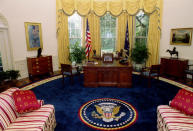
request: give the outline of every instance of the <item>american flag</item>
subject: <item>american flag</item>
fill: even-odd
[[[127,22],[126,30],[125,39],[125,43],[124,48],[127,52],[126,53],[129,57],[129,47],[130,49],[129,36],[128,28],[128,24]]]
[[[88,20],[87,21],[86,34],[86,48],[85,53],[86,51],[86,56],[89,57],[89,54],[92,48],[91,43],[91,38],[89,29]]]

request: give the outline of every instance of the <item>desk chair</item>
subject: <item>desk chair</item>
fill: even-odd
[[[187,75],[191,75],[192,77],[192,84],[193,82],[193,68],[189,68],[192,67],[193,67],[193,65],[188,65],[187,69],[185,71],[186,78],[187,80]]]
[[[140,75],[143,77],[148,79],[148,87],[151,87],[151,79],[153,78],[157,78],[159,81],[160,71],[160,65],[153,65],[150,67],[146,67],[142,68]]]
[[[68,76],[69,78],[70,76],[70,81],[72,85],[73,83],[73,76],[78,75],[81,73],[78,71],[78,67],[72,67],[72,65],[68,64],[61,64],[61,72],[63,80],[63,84],[64,82],[64,75]]]

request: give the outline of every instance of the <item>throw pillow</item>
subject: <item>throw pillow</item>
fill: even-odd
[[[40,108],[41,105],[38,102],[34,93],[30,90],[18,90],[14,92],[13,95],[14,103],[15,101],[16,111],[19,113],[24,113],[32,111]]]
[[[180,89],[172,101],[171,100],[170,106],[178,110],[179,110],[184,113],[188,115],[193,115],[193,92],[188,91],[184,89]]]

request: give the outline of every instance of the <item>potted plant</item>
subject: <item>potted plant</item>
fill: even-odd
[[[5,71],[1,71],[0,74],[0,90],[2,91],[10,87],[16,86],[17,82],[17,78],[21,75],[20,74],[18,70],[9,70]]]
[[[7,71],[6,71],[9,79],[8,79],[11,86],[15,86],[17,84],[17,80],[20,75],[20,74],[18,70],[9,70]]]
[[[143,65],[149,57],[150,54],[147,47],[145,43],[135,43],[135,46],[132,50],[131,55],[131,59],[135,64],[136,70],[139,71],[140,71]]]
[[[20,75],[19,71],[17,70],[8,70],[7,73],[8,71],[9,79],[12,80],[17,80],[17,79]]]
[[[77,64],[81,64],[83,60],[87,59],[86,58],[85,48],[81,47],[79,43],[77,41],[76,43],[70,46],[70,52],[69,59],[71,62],[75,62]]]
[[[0,85],[4,85],[5,81],[9,79],[8,73],[5,71],[1,71],[0,74]]]

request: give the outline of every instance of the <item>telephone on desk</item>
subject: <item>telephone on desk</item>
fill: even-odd
[[[122,59],[118,62],[121,64],[128,64],[128,60],[126,59]]]

